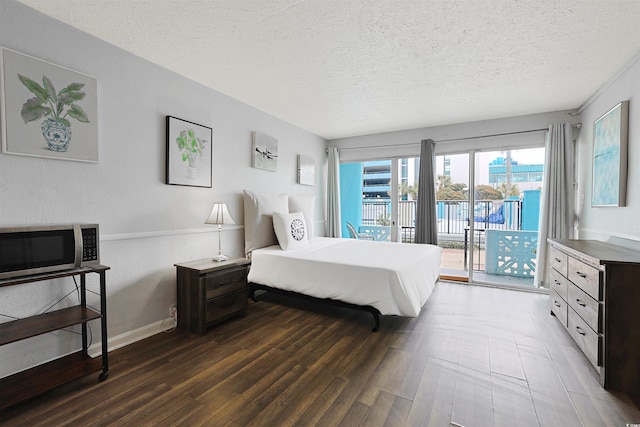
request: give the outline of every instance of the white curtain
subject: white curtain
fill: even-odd
[[[337,147],[328,147],[328,167],[327,190],[327,228],[326,233],[327,237],[334,237],[341,238],[340,197],[340,171],[339,152]]]
[[[551,124],[546,135],[543,186],[541,198],[536,268],[534,283],[538,286],[545,286],[549,285],[548,270],[548,238],[563,239],[571,239],[574,235],[573,229],[575,212],[574,205],[574,143],[572,133],[572,125],[568,123]]]
[[[436,205],[436,195],[434,178],[435,174],[434,168],[435,160],[435,142],[430,139],[421,141],[421,148],[419,174],[419,179],[416,216],[416,226],[415,243],[424,243],[437,245],[437,228]]]

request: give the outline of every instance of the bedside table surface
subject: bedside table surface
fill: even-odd
[[[202,273],[206,273],[236,266],[242,266],[250,264],[250,260],[246,258],[236,258],[221,262],[214,261],[210,258],[204,259],[173,264],[177,267],[189,269]]]

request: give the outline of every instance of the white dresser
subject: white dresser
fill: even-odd
[[[550,261],[550,312],[556,316],[596,370],[600,383],[606,388],[634,394],[640,393],[640,252],[598,241],[582,240],[559,240],[549,239]]]

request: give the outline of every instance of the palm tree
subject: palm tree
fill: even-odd
[[[417,184],[415,185],[409,185],[405,182],[400,183],[399,191],[399,195],[401,200],[417,200],[418,188]]]
[[[439,183],[438,186],[438,190],[451,186],[452,184],[451,176],[445,175],[439,175],[438,178]]]

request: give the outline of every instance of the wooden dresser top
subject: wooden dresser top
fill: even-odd
[[[563,248],[568,252],[580,258],[586,255],[598,264],[603,264],[616,262],[625,263],[640,263],[640,251],[630,249],[604,242],[595,240],[572,240],[548,239],[548,242],[556,247]]]

